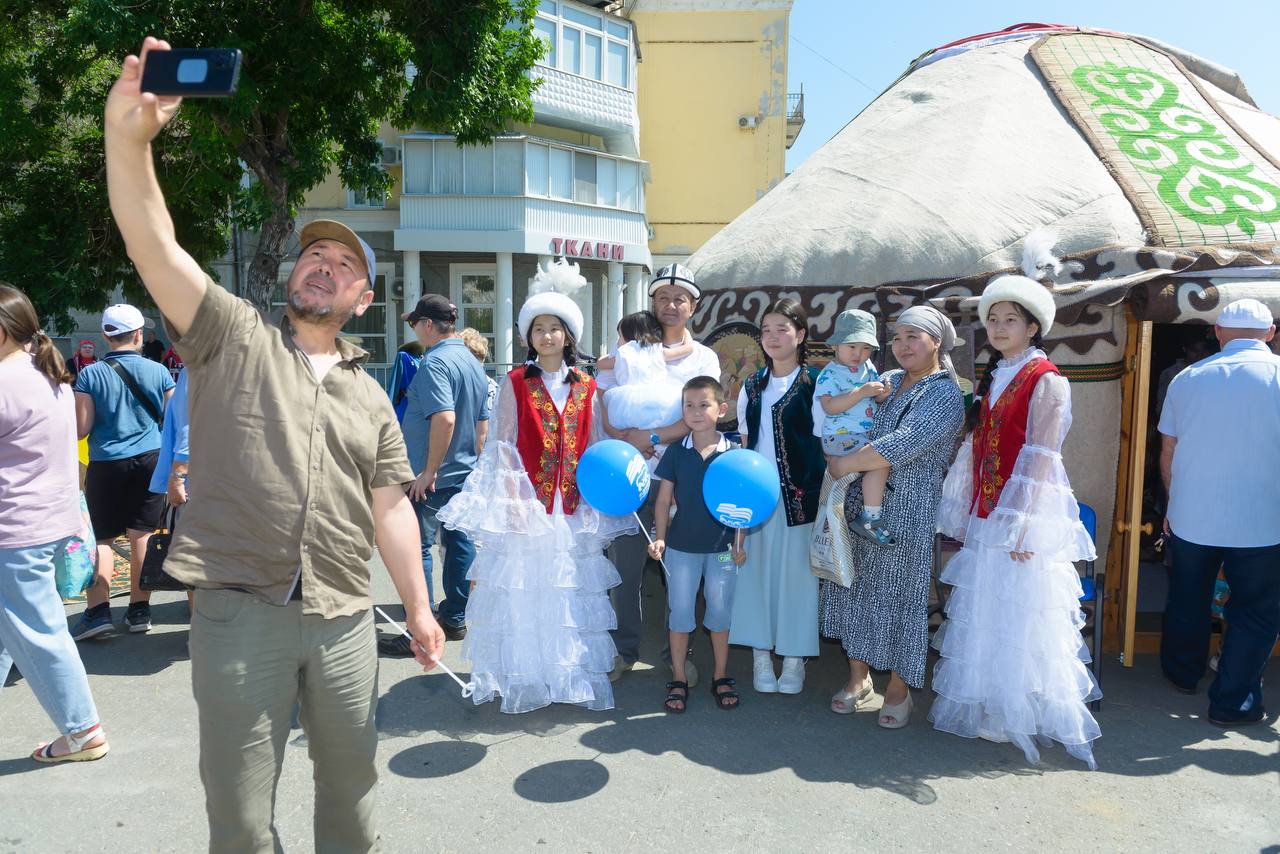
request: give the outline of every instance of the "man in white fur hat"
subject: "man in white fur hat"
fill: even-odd
[[[663,329],[663,343],[667,348],[691,343],[694,351],[684,358],[666,363],[675,402],[679,400],[680,390],[687,381],[698,376],[711,376],[719,381],[721,374],[719,358],[713,350],[693,340],[687,326],[695,310],[700,293],[693,274],[681,264],[671,264],[661,269],[650,282],[651,309]],[[622,583],[613,590],[613,598],[618,627],[612,634],[619,654],[611,679],[615,680],[632,668],[638,659],[642,627],[640,599],[644,570],[647,559],[647,542],[641,533],[616,539],[609,553],[622,578]],[[666,445],[684,438],[689,431],[681,419],[651,432],[637,429],[618,431],[609,428],[611,437],[629,442],[649,458],[660,452]],[[649,529],[653,522],[653,496],[652,492],[649,499],[639,512],[643,524]],[[696,671],[691,666],[685,671],[690,687],[697,685]],[[610,381],[607,371],[600,378],[601,388],[607,388]],[[664,651],[664,658],[669,657],[669,651]]]
[[[1222,642],[1217,676],[1209,688],[1208,721],[1224,727],[1258,723],[1267,717],[1262,700],[1262,674],[1280,632],[1280,481],[1275,477],[1280,465],[1280,358],[1266,347],[1277,331],[1269,308],[1256,299],[1240,299],[1224,307],[1213,328],[1222,351],[1187,368],[1170,382],[1157,429],[1164,435],[1159,466],[1170,500],[1164,528],[1173,560],[1161,645],[1163,675],[1182,693],[1194,693],[1207,665],[1210,635],[1210,601],[1220,566],[1232,591],[1225,608],[1227,630]]]

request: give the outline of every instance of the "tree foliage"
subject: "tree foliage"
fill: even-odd
[[[533,81],[527,73],[543,49],[531,26],[537,0],[297,0],[287,3],[252,0],[0,0],[0,233],[0,277],[26,289],[43,315],[65,329],[72,309],[95,310],[121,282],[132,299],[143,293],[109,214],[105,183],[101,119],[106,93],[125,54],[136,52],[144,35],[153,34],[178,46],[239,48],[244,56],[238,92],[228,100],[188,100],[154,146],[157,174],[167,198],[181,244],[205,267],[227,252],[230,223],[261,232],[258,250],[250,264],[246,295],[265,308],[281,262],[289,253],[295,215],[306,194],[336,169],[346,186],[385,192],[390,179],[378,165],[377,133],[383,121],[402,129],[421,127],[455,134],[461,143],[484,142],[514,122],[531,121]]]

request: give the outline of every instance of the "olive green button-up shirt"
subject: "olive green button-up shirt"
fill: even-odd
[[[287,317],[272,323],[250,304],[211,282],[187,334],[171,336],[189,371],[190,500],[177,526],[165,569],[176,578],[197,588],[239,587],[274,605],[286,605],[296,584],[302,583],[303,610],[329,619],[370,609],[368,562],[374,545],[373,488],[413,481],[402,436],[387,394],[361,367],[368,354],[339,338],[340,361],[319,382],[305,353],[294,344]]]

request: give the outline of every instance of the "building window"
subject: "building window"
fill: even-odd
[[[473,327],[487,339],[491,353],[495,352],[495,340],[493,323],[496,288],[496,265],[488,264],[472,265],[450,264],[451,299],[458,308],[459,315],[458,328]]]
[[[556,21],[541,17],[536,17],[534,24],[535,34],[541,38],[546,46],[546,51],[540,63],[553,68],[557,67],[557,48]]]
[[[385,194],[381,191],[370,192],[364,189],[348,191],[347,209],[385,209],[386,201]]]
[[[624,88],[631,89],[631,28],[625,23],[581,9],[567,3],[547,2],[540,3],[533,30],[547,44],[547,50],[539,64]]]
[[[580,152],[575,154],[574,179],[574,200],[581,203],[598,204],[596,183],[597,173],[597,159],[594,155]]]
[[[572,200],[572,158],[570,150],[553,147],[550,150],[550,163],[551,197],[566,200]]]
[[[386,205],[386,193],[380,190],[371,192],[365,188],[357,189],[348,188],[347,195],[347,209],[383,209]],[[382,151],[385,147],[385,143],[379,139],[379,155],[375,163],[385,171],[384,160]]]

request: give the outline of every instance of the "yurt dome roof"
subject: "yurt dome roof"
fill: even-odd
[[[1259,110],[1235,72],[1147,37],[1073,27],[1033,24],[964,39],[929,52],[784,181],[705,244],[689,261],[704,291],[749,289],[891,291],[900,305],[927,300],[956,309],[971,304],[992,274],[1016,269],[1026,235],[1042,227],[1058,232],[1058,253],[1075,261],[1058,281],[1060,307],[1095,302],[1120,302],[1136,286],[1179,275],[1241,283],[1251,296],[1274,289],[1273,307],[1280,314],[1280,120]]]

